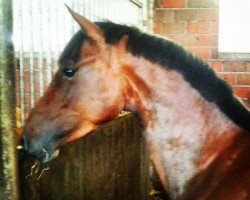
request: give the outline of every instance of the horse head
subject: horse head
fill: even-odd
[[[32,110],[24,128],[23,137],[23,149],[43,163],[48,162],[56,156],[56,150],[59,146],[84,136],[97,128],[105,122],[114,118],[124,109],[131,111],[136,114],[143,125],[144,133],[151,158],[165,190],[169,192],[172,199],[228,199],[228,186],[242,183],[241,188],[230,193],[230,199],[236,199],[244,194],[250,194],[249,187],[245,187],[250,181],[246,177],[250,177],[248,157],[250,150],[250,140],[249,136],[250,126],[250,113],[233,94],[232,90],[206,63],[194,56],[179,45],[172,41],[143,33],[133,28],[108,22],[93,23],[69,9],[73,17],[82,28],[72,39],[66,47],[59,60],[60,67],[45,94]],[[234,174],[243,174],[241,177]],[[212,188],[207,186],[212,184]]]
[[[47,90],[44,95],[36,104],[32,110],[26,122],[22,136],[23,148],[29,155],[33,156],[43,163],[50,161],[55,156],[55,152],[58,146],[80,138],[99,127],[101,124],[114,118],[121,112],[125,105],[124,93],[125,83],[118,70],[119,61],[114,59],[114,53],[119,53],[114,46],[106,44],[103,32],[98,26],[82,16],[76,13],[69,8],[69,10],[76,22],[80,25],[81,29],[71,40],[59,59],[60,66]],[[118,44],[120,52],[125,47],[126,43],[126,37]]]

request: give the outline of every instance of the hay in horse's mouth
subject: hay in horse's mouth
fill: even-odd
[[[26,177],[26,179],[33,178],[34,178],[38,181],[39,181],[44,173],[50,169],[50,167],[48,165],[42,166],[39,161],[34,161],[36,162],[32,165],[29,173]]]

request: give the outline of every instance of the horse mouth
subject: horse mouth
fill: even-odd
[[[27,158],[33,158],[39,161],[39,163],[43,164],[47,163],[51,161],[57,157],[58,157],[59,153],[59,150],[57,149],[55,150],[51,153],[50,153],[44,148],[40,151],[43,152],[38,155],[34,155],[27,152],[23,147],[24,146],[19,145],[18,147],[17,145],[18,155],[19,159],[21,160]]]

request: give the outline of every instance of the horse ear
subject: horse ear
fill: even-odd
[[[103,39],[103,33],[101,29],[95,24],[90,21],[86,18],[75,12],[67,5],[65,3],[65,5],[72,16],[75,20],[80,26],[88,36],[92,39],[96,41],[99,41]]]

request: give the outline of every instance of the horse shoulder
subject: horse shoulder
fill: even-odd
[[[184,194],[181,199],[184,200],[213,200],[217,199],[224,200],[241,200],[250,199],[250,163],[249,159],[250,151],[250,136],[248,132],[242,131],[235,138],[231,145],[226,149],[205,169],[192,179],[188,185]]]

